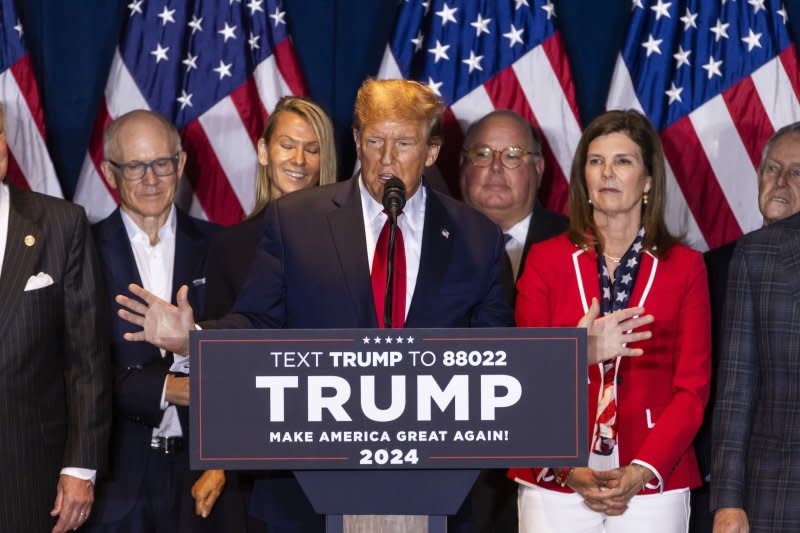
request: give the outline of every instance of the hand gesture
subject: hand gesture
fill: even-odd
[[[49,514],[54,517],[58,515],[58,520],[51,533],[63,533],[74,530],[82,526],[89,516],[93,502],[94,492],[94,486],[91,481],[81,479],[65,474],[61,474],[58,481],[56,497],[53,508]]]
[[[741,508],[735,508],[729,507],[727,508],[721,508],[717,509],[714,516],[713,529],[713,533],[749,533],[749,523],[746,512]]]
[[[652,323],[655,318],[651,315],[641,315],[645,312],[643,307],[638,307],[623,309],[598,318],[600,311],[600,306],[596,298],[593,298],[589,310],[580,320],[577,327],[583,327],[588,329],[588,364],[595,364],[622,356],[638,356],[644,353],[641,348],[628,348],[627,344],[651,338],[652,334],[649,330],[637,332],[631,331],[637,328]]]
[[[605,514],[612,516],[623,514],[631,498],[640,492],[655,475],[647,468],[637,464],[632,464],[627,466],[608,471],[602,471],[596,472],[597,478],[601,480],[604,488],[598,491],[590,490],[588,495],[601,501],[606,505]]]
[[[194,484],[191,490],[191,494],[195,501],[197,515],[207,518],[224,487],[226,479],[224,470],[206,470],[198,479]]]
[[[596,476],[596,472],[590,468],[586,467],[580,467],[572,470],[568,475],[566,479],[566,485],[581,496],[584,500],[584,503],[591,509],[598,512],[605,512],[607,504],[603,500],[596,497],[595,493],[603,490],[603,481]]]
[[[142,327],[142,331],[124,334],[124,338],[129,341],[146,341],[158,347],[180,355],[186,355],[189,351],[189,331],[195,328],[195,324],[192,309],[188,302],[188,289],[186,285],[181,286],[176,295],[177,307],[135,284],[131,284],[128,288],[139,300],[123,295],[117,295],[115,301],[123,307],[118,312],[119,316],[130,323]]]

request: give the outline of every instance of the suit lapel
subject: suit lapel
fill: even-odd
[[[600,294],[599,281],[597,269],[597,256],[594,250],[590,248],[585,249],[577,248],[572,255],[572,259],[574,274],[580,295],[582,310],[583,315],[587,312],[593,298],[600,299]]]
[[[13,187],[9,186],[9,224],[2,273],[0,277],[0,339],[11,320],[13,314],[18,312],[18,303],[23,294],[25,286],[30,276],[37,274],[33,269],[37,259],[43,251],[44,239],[39,223],[41,212],[38,205],[31,202],[26,202],[24,196],[20,195]],[[31,246],[27,245],[25,241],[29,235],[35,240]]]
[[[119,206],[109,217],[106,223],[102,225],[97,245],[108,266],[106,275],[110,275],[109,286],[112,295],[121,293],[128,294],[127,288],[130,283],[135,283],[141,286],[142,282],[135,260],[128,236],[121,217]]]
[[[172,290],[170,296],[172,303],[175,303],[175,296],[181,284],[194,281],[195,273],[199,271],[197,261],[203,257],[206,244],[203,238],[197,235],[188,216],[176,208],[177,223],[172,283]],[[194,287],[190,286],[190,294]]]
[[[362,327],[378,327],[370,279],[369,264],[366,257],[366,241],[363,215],[357,178],[351,178],[349,186],[343,187],[333,196],[333,202],[336,207],[328,216],[330,235],[333,243],[352,304]]]
[[[445,279],[451,255],[452,242],[456,236],[457,227],[449,217],[444,206],[433,191],[428,186],[427,191],[425,218],[421,246],[420,263],[414,292],[406,321],[407,327],[416,327],[427,322],[424,318],[425,313],[430,310],[427,305],[431,300],[430,295],[436,294],[441,286],[446,285]]]

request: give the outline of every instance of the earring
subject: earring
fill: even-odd
[[[588,204],[591,205],[592,205],[592,202],[590,197],[588,200]]]
[[[646,190],[643,194],[642,199],[643,205],[645,205],[646,206],[648,204],[649,196],[648,192]]]

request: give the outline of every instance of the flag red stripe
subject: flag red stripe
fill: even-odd
[[[15,79],[21,93],[25,99],[31,114],[38,129],[43,139],[45,139],[44,112],[42,107],[38,89],[30,58],[30,54],[26,53],[15,63],[9,69]]]
[[[459,182],[460,166],[460,153],[463,145],[464,137],[464,133],[455,115],[451,109],[447,107],[442,116],[442,128],[444,136],[444,142],[437,160],[437,165],[452,194],[456,198],[461,199],[461,194]]]
[[[109,113],[105,97],[102,97],[92,130],[88,149],[89,155],[103,185],[118,205],[119,197],[117,191],[110,186],[103,176],[101,165],[104,158],[103,147],[103,133],[105,129],[112,120]]]
[[[305,85],[303,75],[293,49],[289,38],[286,38],[275,46],[273,50],[278,69],[289,87],[292,94],[300,96],[304,96],[308,94]]]
[[[7,176],[8,181],[19,188],[26,190],[32,190],[17,162],[10,150],[9,149],[7,159],[8,163]]]
[[[723,92],[722,96],[729,110],[732,120],[753,164],[754,168],[759,168],[762,147],[774,132],[771,121],[764,108],[751,76],[747,76],[738,83]]]
[[[267,117],[267,111],[260,99],[257,86],[253,77],[248,77],[246,81],[243,83],[229,95],[233,104],[236,109],[243,124],[255,146],[263,132]]]
[[[793,43],[780,53],[778,57],[779,57],[782,64],[793,89],[796,98],[800,101],[800,73],[798,70],[798,59],[796,47]]]
[[[521,87],[513,68],[509,67],[500,72],[484,84],[485,89],[495,109],[510,109],[521,115],[539,131],[542,142],[542,150],[545,163],[545,170],[540,183],[539,197],[548,208],[558,212],[566,213],[568,193],[568,182],[547,140],[541,133],[542,129]]]
[[[710,248],[714,248],[738,238],[742,231],[715,176],[698,137],[687,115],[686,116],[667,127],[661,134],[665,153],[689,207]]]
[[[185,173],[191,183],[195,193],[209,220],[227,226],[240,222],[245,214],[233,189],[199,121],[195,120],[186,126],[182,133],[184,148],[189,155],[187,161]]]
[[[574,83],[572,78],[568,60],[562,40],[559,32],[555,32],[552,36],[544,41],[541,45],[554,71],[569,105],[579,126],[581,125],[580,116],[577,104]]]

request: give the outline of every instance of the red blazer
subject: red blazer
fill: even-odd
[[[663,486],[646,492],[700,486],[701,480],[692,442],[701,424],[710,386],[710,307],[705,266],[701,254],[677,243],[661,260],[644,252],[630,301],[631,306],[641,305],[655,320],[649,327],[653,334],[652,338],[637,344],[644,350],[644,356],[618,358],[617,391],[618,447],[620,466],[629,465],[634,458],[654,468],[663,480]],[[515,313],[517,327],[574,327],[587,310],[592,298],[601,299],[595,250],[578,248],[563,234],[532,247],[527,258],[523,276],[519,279]],[[592,438],[601,382],[600,364],[589,367],[589,442]],[[542,469],[521,469],[509,470],[509,477],[563,491],[569,491],[552,482],[552,475],[542,476]]]

